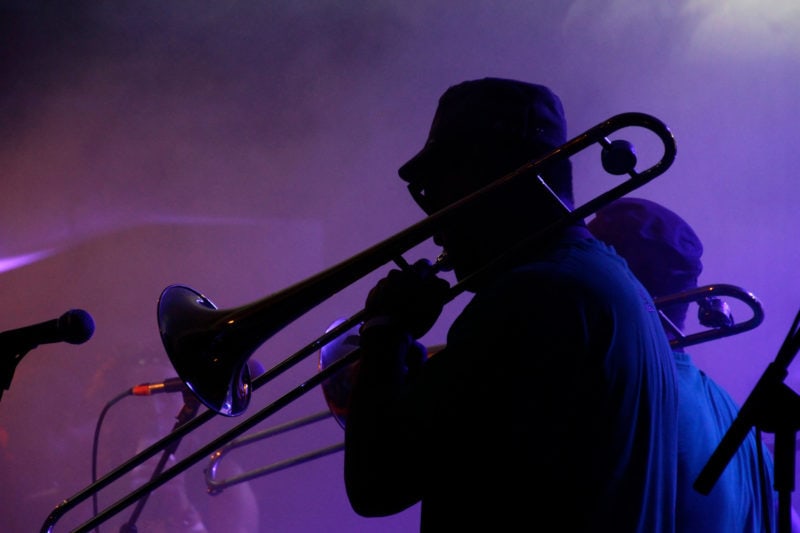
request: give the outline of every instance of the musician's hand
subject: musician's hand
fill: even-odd
[[[448,293],[449,283],[436,276],[436,270],[429,261],[423,259],[418,261],[409,268],[403,270],[393,269],[370,291],[365,304],[366,319],[364,329],[376,324],[386,323],[408,332],[415,340],[428,332],[441,314]]]

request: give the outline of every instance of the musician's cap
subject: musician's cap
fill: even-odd
[[[466,150],[473,150],[482,146],[498,146],[505,142],[524,143],[526,147],[530,146],[530,157],[534,158],[566,143],[566,121],[561,101],[550,89],[545,86],[507,79],[495,78],[484,78],[463,82],[451,87],[440,97],[427,140],[423,148],[399,169],[399,176],[409,182],[415,181],[427,173],[435,165],[450,158],[456,158]]]
[[[666,296],[696,287],[698,277],[703,270],[701,259],[703,248],[701,241],[688,223],[674,212],[659,204],[644,199],[623,197],[610,203],[596,212],[595,217],[587,225],[594,236],[612,246],[627,262],[632,271],[653,297]]]

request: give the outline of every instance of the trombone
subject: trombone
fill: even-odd
[[[738,334],[756,328],[763,322],[764,314],[760,301],[751,293],[738,286],[726,284],[711,284],[654,299],[665,328],[672,331],[674,337],[669,341],[674,350]],[[214,496],[229,487],[296,466],[336,453],[344,449],[344,443],[334,444],[219,480],[217,473],[222,460],[233,450],[271,438],[283,433],[334,417],[341,427],[345,426],[351,379],[349,366],[322,383],[323,393],[329,409],[290,421],[234,440],[213,453],[205,472],[205,480],[208,493]],[[356,326],[345,334],[320,349],[318,367],[321,372],[334,361],[346,356],[358,348],[359,340]],[[687,334],[679,328],[664,314],[663,309],[668,306],[697,304],[697,317],[699,324],[707,329]],[[744,322],[736,322],[730,307],[724,297],[731,298],[745,304],[753,314]],[[429,358],[442,349],[443,345],[427,347]],[[335,321],[331,327],[338,325],[342,321]]]
[[[562,204],[563,216],[545,228],[532,234],[520,245],[536,242],[576,221],[584,219],[608,203],[642,186],[663,173],[673,164],[677,148],[672,134],[663,122],[648,114],[631,112],[616,115],[582,133],[538,159],[530,162],[349,259],[272,295],[236,308],[219,310],[205,295],[186,286],[174,285],[165,288],[159,297],[157,313],[161,339],[172,364],[182,381],[208,409],[74,495],[58,504],[46,519],[40,531],[49,533],[64,514],[217,415],[238,416],[246,410],[252,392],[365,319],[363,309],[252,381],[246,363],[255,350],[281,329],[343,289],[389,262],[405,263],[401,255],[433,236],[438,226],[463,213],[483,196],[499,190],[520,179],[531,179],[558,200],[539,175],[541,169],[596,144],[602,147],[601,160],[607,173],[620,176],[628,174],[628,179],[572,210]],[[78,532],[88,531],[161,486],[292,402],[358,357],[355,350],[180,461],[131,492],[74,530]],[[656,163],[640,172],[636,171],[637,159],[631,144],[624,140],[609,141],[608,136],[626,127],[639,127],[653,133],[663,144],[663,153]],[[464,291],[469,281],[482,274],[482,269],[451,287],[448,302]],[[493,264],[515,253],[511,249]]]
[[[764,318],[763,308],[759,300],[751,293],[738,286],[727,284],[713,284],[699,287],[671,295],[655,298],[654,300],[665,328],[673,333],[674,337],[670,342],[674,348],[682,348],[721,338],[730,336],[750,330],[760,325]],[[663,308],[674,305],[692,303],[698,303],[697,316],[699,325],[709,328],[686,336],[664,313]],[[737,323],[727,302],[720,297],[732,297],[748,306],[752,314],[746,321]]]
[[[351,372],[355,361],[320,384],[328,409],[275,426],[251,435],[235,439],[212,454],[210,463],[204,472],[208,494],[215,495],[220,493],[227,487],[270,474],[342,451],[344,447],[344,443],[338,443],[270,464],[264,467],[242,473],[221,481],[217,481],[217,471],[222,460],[232,450],[334,417],[343,429],[349,402],[350,385],[352,381]],[[333,362],[358,349],[360,342],[358,331],[359,325],[355,324],[346,334],[341,335],[319,349],[318,371],[323,371]],[[340,325],[346,319],[338,319],[329,326],[325,333]]]

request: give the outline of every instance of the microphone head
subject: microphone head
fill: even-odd
[[[63,337],[64,342],[72,344],[81,344],[87,341],[92,337],[95,327],[93,319],[89,313],[81,309],[71,309],[58,318],[57,328],[59,332]]]

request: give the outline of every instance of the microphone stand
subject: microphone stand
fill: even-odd
[[[198,398],[185,386],[182,393],[184,404],[176,417],[176,422],[173,428],[174,431],[195,417],[201,404]],[[128,521],[120,527],[120,533],[137,533],[137,528],[136,523],[148,499],[150,493],[148,492],[138,501]],[[151,477],[151,481],[159,476],[163,471],[170,456],[175,453],[182,439],[177,437],[169,446],[165,448]]]
[[[12,344],[12,346],[0,349],[0,386],[3,386],[0,390],[0,401],[2,398],[3,392],[10,389],[11,384],[16,367],[19,362],[34,346],[28,346],[22,347]]]
[[[693,486],[699,492],[707,496],[750,431],[754,426],[765,432],[775,433],[774,473],[774,487],[778,494],[778,533],[791,533],[791,494],[794,489],[794,482],[796,435],[800,427],[800,397],[783,382],[788,374],[788,367],[800,349],[800,311],[774,361],[769,364],[710,458],[696,479]]]

